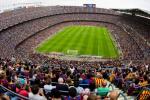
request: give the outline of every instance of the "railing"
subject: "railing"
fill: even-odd
[[[111,87],[113,91],[114,89],[114,88],[112,84],[110,84],[109,83],[108,88]]]
[[[20,98],[20,99],[29,100],[29,98],[25,97],[14,92],[1,85],[0,86],[1,88],[7,91],[16,96]]]
[[[124,99],[125,100],[127,100],[127,98],[121,91],[118,96],[118,99],[121,95]]]
[[[89,84],[79,84],[79,86],[82,86],[80,87],[85,86],[89,86]],[[109,83],[108,88],[111,87],[113,91],[114,89],[114,88],[112,84],[110,84]],[[53,84],[58,84],[57,82],[50,82]],[[56,85],[52,85],[54,86]]]

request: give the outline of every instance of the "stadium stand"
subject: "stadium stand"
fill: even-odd
[[[58,11],[57,15],[55,15],[56,11],[53,16],[49,15],[49,16],[44,17],[44,13],[42,18],[39,14],[39,17],[40,18],[32,20],[28,19],[30,21],[24,23],[20,22],[20,24],[16,24],[14,23],[15,26],[12,28],[5,29],[4,31],[1,31],[1,39],[1,43],[3,43],[2,41],[7,41],[8,44],[1,44],[2,48],[3,46],[2,51],[4,52],[2,56],[7,57],[5,56],[10,57],[11,55],[15,55],[15,50],[11,48],[13,48],[17,46],[17,44],[18,44],[28,37],[30,37],[32,33],[33,34],[34,34],[51,26],[59,23],[71,21],[94,21],[94,22],[98,21],[103,22],[112,23],[119,27],[120,27],[121,25],[122,29],[126,28],[123,23],[123,18],[117,15],[114,11],[108,10],[108,13],[107,10],[101,9],[91,11],[91,9],[88,13],[88,9],[84,8],[70,7],[58,7],[60,10],[56,10]],[[125,36],[130,38],[124,38],[129,40],[122,40],[121,38],[120,44],[120,45],[122,48],[126,48],[128,47],[128,50],[121,50],[123,51],[127,51],[125,55],[124,53],[124,58],[127,59],[138,59],[142,60],[142,58],[147,58],[148,54],[149,54],[147,50],[149,50],[147,44],[146,44],[140,41],[142,40],[140,39],[137,40],[137,41],[132,38],[136,38],[130,34],[130,36]],[[125,47],[122,46],[125,46],[121,41],[132,41],[130,45],[129,43],[130,46]],[[31,28],[29,31],[29,27],[31,27],[31,25],[34,26],[32,30]],[[6,34],[9,34],[9,36],[12,38],[6,37]],[[52,11],[50,10],[49,12],[53,13],[53,9]],[[82,16],[86,16],[86,19],[82,17]],[[13,22],[12,19],[10,19],[10,22]],[[141,42],[139,45],[137,43],[137,42]],[[71,9],[73,10],[66,10],[68,9],[72,8]],[[62,13],[63,14],[59,14],[59,11]],[[141,51],[141,49],[142,48],[138,46],[141,46],[143,47]],[[48,7],[47,9],[45,8],[46,10],[44,11],[47,11]],[[64,19],[62,20],[57,20],[59,19]],[[37,13],[41,13],[40,11]],[[94,11],[96,12],[94,15]],[[120,36],[122,35],[118,35],[118,37]],[[63,10],[61,12],[61,9]],[[10,31],[12,33],[10,34]],[[130,57],[128,57],[128,56],[132,56]],[[37,10],[38,12],[38,7]],[[64,10],[64,15],[63,13]],[[92,12],[93,14],[90,13]],[[21,14],[20,17],[22,16]],[[118,32],[117,29],[116,31]],[[19,35],[17,34],[20,33]],[[137,53],[139,54],[134,54]],[[147,57],[142,57],[145,56]],[[27,13],[26,15],[28,15]],[[28,18],[27,16],[26,18]],[[122,31],[124,31],[123,29]],[[119,32],[118,34],[120,34]],[[127,35],[126,33],[125,35]],[[136,49],[136,53],[135,51]],[[126,58],[126,54],[127,56]],[[48,22],[50,23],[47,23]],[[21,35],[22,34],[24,35]],[[28,35],[25,35],[26,34]],[[133,44],[135,45],[132,45]],[[9,45],[11,46],[8,46]],[[4,48],[5,47],[7,48]],[[129,48],[130,47],[132,48]],[[129,50],[130,49],[132,50]],[[10,50],[12,51],[9,51]],[[135,53],[132,53],[133,52]]]
[[[26,100],[39,100],[51,100],[55,99],[64,100],[91,100],[90,98],[104,99],[117,100],[131,100],[135,99],[140,100],[149,100],[150,96],[149,86],[150,82],[150,69],[149,65],[150,57],[150,38],[149,34],[150,30],[149,27],[150,23],[148,19],[135,16],[131,16],[124,14],[119,13],[113,10],[108,9],[94,8],[89,9],[84,7],[70,6],[52,6],[50,7],[33,7],[17,9],[12,11],[4,12],[0,14],[0,83],[0,99],[11,100],[23,99]],[[49,36],[54,34],[62,28],[70,25],[81,25],[104,26],[109,29],[118,45],[117,45],[121,52],[120,59],[103,62],[73,61],[50,58],[46,55],[42,55],[35,52],[34,48]]]
[[[31,96],[37,95],[38,92],[46,99],[54,98],[55,96],[56,95],[52,93],[58,92],[57,93],[63,96],[57,96],[55,97],[65,98],[70,95],[74,98],[78,97],[79,96],[81,100],[85,97],[86,94],[87,98],[90,94],[96,94],[102,98],[116,98],[119,96],[120,100],[124,100],[133,99],[133,97],[132,96],[137,96],[137,98],[148,98],[150,96],[149,93],[149,82],[150,82],[148,78],[149,74],[149,68],[141,66],[129,66],[128,68],[124,68],[123,65],[121,65],[116,62],[104,62],[106,63],[92,62],[68,61],[64,61],[55,59],[51,59],[43,64],[41,65],[37,65],[33,63],[28,61],[22,62],[16,62],[12,59],[13,60],[5,59],[1,59],[1,69],[6,69],[0,72],[0,74],[1,80],[0,78],[1,86],[1,93],[2,93],[11,97],[9,98],[20,98],[27,99],[25,97],[29,97],[29,99],[34,98]],[[70,90],[69,87],[76,88],[76,92],[72,92],[75,90]],[[42,92],[41,90],[33,90],[40,88],[46,92]],[[141,88],[137,91],[134,90],[138,88],[136,87]],[[123,95],[123,91],[128,93]],[[60,91],[52,90],[55,89],[55,88],[59,90]],[[36,94],[32,91],[37,91]],[[133,95],[131,96],[126,96],[128,95],[126,94],[131,95]],[[146,95],[146,97],[143,97],[143,95]],[[119,65],[121,66],[123,67],[119,67]],[[34,93],[33,95],[32,92]],[[106,94],[109,93],[108,95]],[[144,99],[147,100],[149,99]]]

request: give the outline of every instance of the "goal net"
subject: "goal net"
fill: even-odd
[[[70,55],[74,55],[74,56],[78,55],[78,50],[67,50],[67,54]]]

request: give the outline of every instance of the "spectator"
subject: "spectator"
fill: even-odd
[[[89,95],[87,99],[88,100],[97,100],[97,96],[95,95]]]
[[[58,85],[56,85],[56,87],[58,90],[67,91],[69,90],[68,86],[64,84],[64,82],[63,78],[59,78],[58,81]]]
[[[71,73],[73,73],[75,69],[75,68],[71,66],[70,69]]]
[[[23,96],[28,97],[28,91],[24,88],[27,86],[20,84],[22,85],[17,84],[19,85],[16,87],[16,93],[17,93]]]
[[[33,92],[29,93],[29,99],[32,100],[47,100],[45,96],[44,95],[42,90],[39,90],[39,86],[37,85],[35,85],[31,87],[31,91]]]
[[[61,93],[56,89],[52,89],[51,92],[51,100],[63,100],[62,96],[61,98]]]
[[[118,98],[118,92],[116,91],[111,91],[109,95],[110,100],[117,100]]]
[[[46,84],[44,85],[44,89],[46,93],[51,92],[52,89],[57,87],[51,85],[51,80],[49,78],[46,80]]]
[[[84,89],[83,88],[79,86],[79,81],[75,81],[74,83],[74,87],[75,87],[78,94],[81,94],[82,93]]]
[[[95,77],[95,81],[96,87],[101,87],[104,80],[101,73],[100,73]]]
[[[77,92],[75,88],[73,87],[72,86],[69,90],[69,96],[65,98],[67,98],[67,100],[71,100],[69,99],[74,100],[81,100],[81,98],[79,94],[77,97]]]
[[[144,86],[148,85],[148,79],[146,75],[145,75],[143,79],[143,81],[142,79],[139,83],[140,86]]]
[[[0,94],[0,100],[10,100],[10,97],[6,95],[2,94]]]
[[[87,100],[87,99],[90,94],[90,89],[86,88],[87,89],[84,89],[83,93],[82,91],[83,100]]]
[[[107,96],[107,95],[110,90],[107,86],[106,88],[107,84],[107,82],[105,81],[102,82],[102,87],[98,87],[96,90],[96,93],[101,96],[103,97]]]

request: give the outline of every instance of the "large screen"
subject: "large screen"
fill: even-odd
[[[96,4],[83,4],[84,7],[95,8],[96,6]]]

